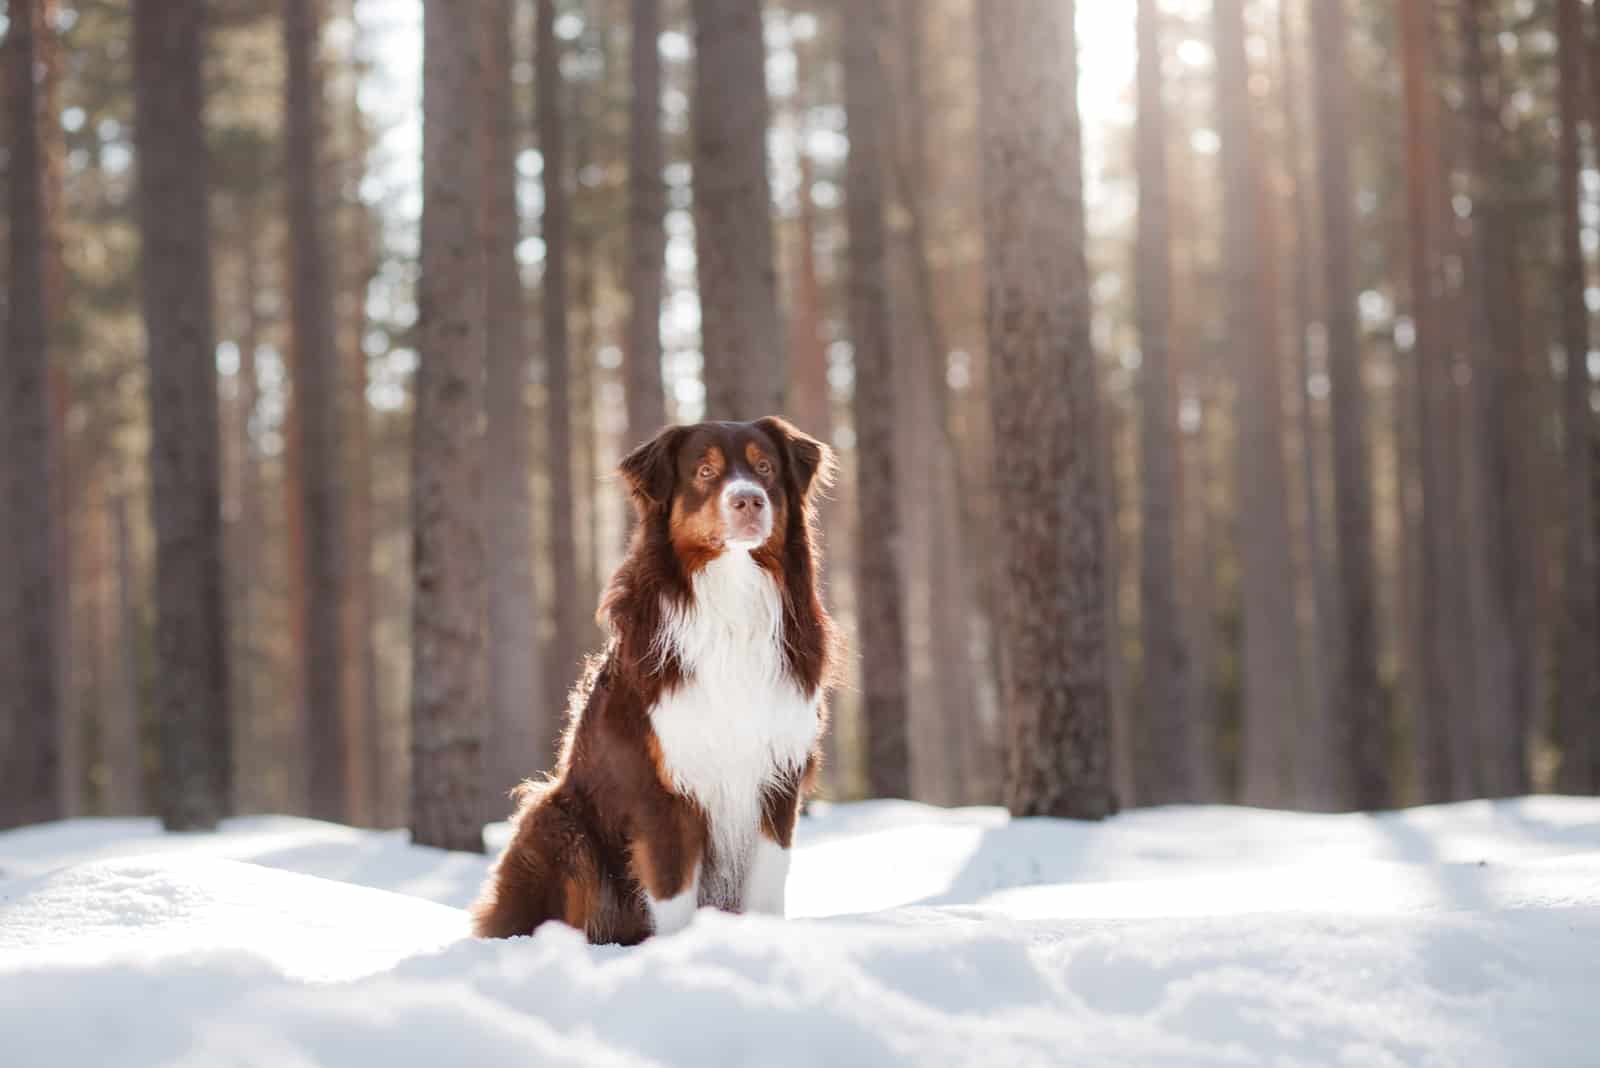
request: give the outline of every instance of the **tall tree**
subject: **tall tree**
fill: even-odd
[[[1141,510],[1140,624],[1143,652],[1142,712],[1136,730],[1135,784],[1141,804],[1159,804],[1195,800],[1197,747],[1191,739],[1195,719],[1187,706],[1187,658],[1177,597],[1176,537],[1181,525],[1173,372],[1170,356],[1170,292],[1172,273],[1166,124],[1163,74],[1161,16],[1156,0],[1139,0],[1137,11],[1138,69],[1137,172],[1140,178],[1136,272],[1140,355],[1140,488]]]
[[[628,443],[644,441],[667,421],[661,362],[660,318],[664,272],[666,195],[663,174],[664,163],[661,106],[661,63],[659,45],[661,30],[661,0],[631,0],[631,39],[630,50],[631,90],[629,117],[629,195],[627,276],[629,307],[625,378]],[[820,433],[820,427],[805,427],[811,433]]]
[[[1293,574],[1287,512],[1287,476],[1282,429],[1280,368],[1270,310],[1263,298],[1267,277],[1259,202],[1260,178],[1259,147],[1251,119],[1250,74],[1240,0],[1215,0],[1214,11],[1215,62],[1222,164],[1224,248],[1227,334],[1235,359],[1240,565],[1244,628],[1241,798],[1248,804],[1275,805],[1287,799],[1285,728],[1299,703],[1300,677]]]
[[[308,811],[313,817],[343,823],[350,810],[346,774],[352,739],[347,738],[343,670],[345,635],[342,618],[345,527],[341,497],[339,360],[334,305],[336,271],[331,267],[325,209],[317,194],[326,173],[322,165],[322,81],[316,57],[322,22],[318,0],[283,0],[283,37],[286,61],[284,121],[290,318],[293,383],[300,434],[298,485],[304,534],[306,664],[301,705],[306,741]]]
[[[1338,803],[1367,810],[1385,806],[1391,795],[1386,726],[1378,675],[1370,463],[1366,427],[1366,403],[1356,306],[1353,207],[1349,151],[1351,95],[1344,0],[1325,0],[1312,6],[1315,100],[1323,230],[1322,237],[1332,423],[1334,495],[1337,524],[1337,572],[1342,624],[1341,659],[1332,689],[1342,737],[1338,762],[1346,764],[1348,780],[1338,786]]]
[[[894,439],[895,394],[889,329],[887,240],[884,221],[888,85],[878,51],[886,25],[886,0],[870,0],[849,12],[851,24],[842,36],[846,112],[850,145],[845,182],[849,239],[849,315],[855,371],[854,406],[859,503],[866,512],[857,526],[857,562],[858,610],[863,672],[863,723],[866,735],[868,785],[873,797],[909,797],[911,784],[902,585],[895,555],[900,535]]]
[[[696,244],[707,418],[716,419],[751,419],[781,411],[784,398],[784,361],[766,144],[769,114],[760,0],[693,0],[696,73],[693,94],[693,173]]]
[[[536,626],[537,616],[533,562],[530,419],[527,399],[528,357],[522,277],[516,255],[522,227],[516,195],[517,117],[513,94],[513,7],[509,0],[493,0],[481,7],[483,103],[480,147],[483,189],[479,218],[486,265],[484,318],[487,347],[487,479],[495,491],[485,495],[489,631],[489,748],[485,755],[486,790],[491,817],[502,819],[511,787],[549,764],[555,728],[547,711],[550,697],[542,690]]]
[[[1329,665],[1340,661],[1336,603],[1326,541],[1322,495],[1322,440],[1311,386],[1314,373],[1310,328],[1316,316],[1314,263],[1316,251],[1312,220],[1311,180],[1307,170],[1303,141],[1304,88],[1299,73],[1300,44],[1296,38],[1293,0],[1283,0],[1279,8],[1280,93],[1283,107],[1283,149],[1290,178],[1289,215],[1295,236],[1292,331],[1295,358],[1290,362],[1299,419],[1301,480],[1305,530],[1305,555],[1312,608],[1303,647],[1311,651],[1307,664],[1304,714],[1298,719],[1293,751],[1295,796],[1300,802],[1320,807],[1331,804],[1335,771],[1331,753],[1332,708],[1329,690]]]
[[[201,0],[136,0],[133,10],[139,215],[151,430],[150,463],[156,542],[157,676],[156,705],[161,761],[159,812],[168,829],[210,828],[228,811],[232,782],[230,706],[221,497],[219,421],[214,341],[207,149],[202,71],[206,6]]]
[[[1475,319],[1470,337],[1473,353],[1471,432],[1467,438],[1470,462],[1469,521],[1465,524],[1471,558],[1468,579],[1473,605],[1473,692],[1482,715],[1456,723],[1454,793],[1458,796],[1524,793],[1527,771],[1525,738],[1531,716],[1534,657],[1531,641],[1532,547],[1527,527],[1531,498],[1516,455],[1526,432],[1527,393],[1517,240],[1506,206],[1500,103],[1494,88],[1500,77],[1498,61],[1492,67],[1484,39],[1495,41],[1494,7],[1483,0],[1465,0],[1458,6],[1464,88],[1467,99],[1466,173],[1471,206],[1470,309]],[[1497,785],[1489,782],[1488,761],[1498,761],[1509,777]],[[1492,725],[1490,721],[1520,725],[1508,731]]]
[[[1581,147],[1580,141],[1583,26],[1578,0],[1558,0],[1560,242],[1562,255],[1558,289],[1561,312],[1562,345],[1566,359],[1563,405],[1566,523],[1564,591],[1565,611],[1559,676],[1561,769],[1560,786],[1569,792],[1600,793],[1600,617],[1600,599],[1597,595],[1594,481],[1595,418],[1592,405],[1593,386],[1588,369],[1590,341],[1580,207]],[[1515,769],[1504,769],[1494,775],[1494,785],[1515,789]]]
[[[58,779],[61,756],[59,729],[66,702],[57,668],[59,634],[57,500],[60,443],[54,440],[50,407],[50,332],[45,225],[44,114],[38,77],[41,34],[45,33],[41,0],[10,0],[8,42],[10,145],[7,176],[10,250],[6,354],[0,365],[0,423],[5,449],[6,545],[0,591],[10,603],[0,604],[6,622],[0,650],[0,694],[11,729],[0,807],[0,826],[42,822],[62,815],[62,793]]]
[[[544,260],[542,305],[544,343],[549,494],[550,548],[554,587],[555,629],[548,663],[555,695],[563,692],[578,668],[587,621],[596,606],[580,603],[574,496],[571,357],[569,348],[568,281],[571,216],[567,180],[561,46],[555,33],[555,0],[538,0],[536,36],[536,110],[542,166]]]
[[[1117,808],[1111,784],[1106,565],[1106,509],[1086,252],[1073,2],[1017,0],[977,6],[977,24],[991,414],[994,436],[996,502],[1006,595],[1000,621],[1002,704],[1009,718],[1006,799],[1012,813],[1098,819]]]
[[[413,556],[411,829],[417,844],[482,852],[482,779],[487,680],[485,558],[482,494],[485,382],[481,253],[477,239],[474,117],[478,112],[474,23],[447,0],[426,0],[424,10],[423,113],[423,206],[419,278],[412,487]]]
[[[144,797],[144,773],[139,734],[139,712],[136,643],[135,579],[127,496],[118,494],[110,508],[114,542],[115,628],[116,648],[108,654],[114,662],[101,721],[101,746],[105,776],[103,792],[105,812],[112,816],[137,816],[146,812]]]
[[[1450,720],[1457,710],[1451,696],[1452,664],[1466,651],[1451,646],[1453,631],[1449,584],[1462,582],[1462,572],[1452,552],[1456,539],[1446,455],[1453,445],[1446,430],[1451,355],[1441,336],[1437,305],[1440,292],[1437,199],[1442,192],[1433,68],[1433,0],[1405,0],[1400,9],[1400,38],[1406,121],[1407,210],[1411,316],[1414,327],[1414,356],[1417,406],[1415,411],[1421,512],[1414,561],[1420,573],[1414,651],[1421,707],[1416,710],[1419,786],[1424,800],[1436,802],[1453,799]]]

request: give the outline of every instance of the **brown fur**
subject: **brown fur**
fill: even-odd
[[[684,890],[708,847],[708,827],[697,804],[672,789],[649,718],[655,703],[683,680],[684,667],[657,646],[665,603],[685,603],[692,595],[692,575],[722,551],[719,494],[722,481],[737,474],[763,482],[773,509],[773,534],[752,556],[776,578],[783,598],[785,644],[790,674],[807,693],[833,685],[835,635],[817,589],[816,491],[832,480],[832,453],[779,418],[749,424],[717,423],[667,429],[624,459],[620,467],[639,515],[628,553],[603,596],[599,616],[611,635],[605,653],[590,658],[569,702],[569,722],[558,765],[550,781],[519,787],[512,842],[497,862],[473,911],[476,934],[496,938],[530,934],[545,922],[560,921],[583,930],[591,942],[638,943],[652,932],[644,894],[667,899]],[[818,758],[815,752],[803,773],[764,791],[761,834],[786,848],[791,844],[802,796],[815,782]],[[715,478],[701,478],[703,463],[714,467]]]

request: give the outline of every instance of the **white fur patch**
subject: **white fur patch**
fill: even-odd
[[[790,862],[790,852],[764,836],[758,838],[745,886],[743,904],[747,912],[785,916],[785,891]]]
[[[693,917],[698,905],[698,874],[690,886],[672,898],[661,900],[646,895],[654,933],[658,935],[672,934],[687,927]]]
[[[685,671],[684,681],[653,708],[652,721],[667,772],[678,790],[696,800],[708,816],[713,854],[700,880],[700,903],[739,910],[758,837],[763,791],[781,775],[801,772],[819,730],[817,694],[804,694],[786,673],[780,592],[774,579],[743,550],[730,548],[694,577],[694,598],[683,608],[667,604],[661,652],[675,651]]]

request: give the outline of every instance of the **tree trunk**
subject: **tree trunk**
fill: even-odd
[[[1235,356],[1239,537],[1244,636],[1241,800],[1246,804],[1273,806],[1289,798],[1286,728],[1299,705],[1300,671],[1287,505],[1287,475],[1282,431],[1281,378],[1269,308],[1260,295],[1267,285],[1260,217],[1258,147],[1250,116],[1249,73],[1240,0],[1216,0],[1214,7],[1219,119],[1223,176],[1224,270],[1228,292],[1227,335]]]
[[[1366,426],[1366,402],[1356,305],[1353,200],[1349,152],[1351,94],[1348,69],[1345,0],[1324,0],[1312,7],[1314,72],[1323,232],[1323,256],[1332,422],[1334,494],[1338,536],[1336,561],[1342,624],[1341,659],[1331,691],[1342,737],[1334,752],[1334,763],[1346,767],[1336,786],[1338,805],[1370,810],[1386,806],[1391,798],[1386,718],[1378,676],[1371,478]]]
[[[259,553],[266,542],[260,447],[254,429],[259,409],[260,387],[257,357],[264,329],[260,294],[262,285],[260,219],[258,204],[253,198],[240,206],[240,290],[236,297],[242,317],[239,336],[237,459],[239,465],[237,518],[233,546],[236,572],[230,609],[232,690],[237,728],[233,738],[236,810],[247,812],[269,807],[271,800],[262,772],[271,759],[274,734],[259,678],[263,657]]]
[[[446,0],[426,0],[424,7],[423,118],[423,196],[412,496],[414,589],[412,652],[412,835],[418,845],[482,852],[483,772],[487,674],[484,518],[482,499],[484,398],[483,274],[475,214],[479,185],[475,171],[474,121],[478,111],[473,22]]]
[[[127,498],[118,494],[111,506],[115,561],[114,650],[107,650],[115,665],[107,684],[101,723],[101,750],[105,766],[104,809],[108,816],[144,815],[144,772],[139,717],[137,641],[138,617],[134,607],[136,578],[134,569]]]
[[[1111,783],[1106,567],[1106,510],[1095,363],[1091,345],[1089,283],[1081,171],[1082,149],[1077,112],[1074,4],[1042,0],[1016,0],[1012,3],[979,5],[977,16],[990,385],[1004,606],[1000,621],[1002,707],[1008,717],[1007,803],[1013,814],[1098,819],[1117,809]]]
[[[1419,789],[1424,803],[1453,800],[1450,726],[1455,710],[1450,683],[1452,661],[1462,650],[1452,649],[1448,636],[1453,629],[1449,600],[1451,584],[1459,583],[1461,572],[1453,552],[1459,522],[1450,513],[1446,455],[1454,446],[1446,432],[1450,382],[1450,353],[1439,329],[1438,302],[1440,287],[1435,199],[1441,188],[1433,75],[1433,0],[1405,0],[1399,14],[1406,117],[1407,193],[1411,317],[1414,325],[1415,421],[1421,506],[1416,549],[1410,554],[1419,574],[1414,652],[1419,659],[1416,720]]]
[[[1294,376],[1301,449],[1301,485],[1304,509],[1306,567],[1311,596],[1310,615],[1303,648],[1307,648],[1305,714],[1299,718],[1292,750],[1296,799],[1319,809],[1334,805],[1333,716],[1328,665],[1341,663],[1341,630],[1335,617],[1337,603],[1328,558],[1322,494],[1321,436],[1310,386],[1314,367],[1308,331],[1317,314],[1313,291],[1316,248],[1311,217],[1311,180],[1305,169],[1302,136],[1303,89],[1298,74],[1298,46],[1293,30],[1291,2],[1284,0],[1280,7],[1281,92],[1283,104],[1284,150],[1291,179],[1290,212],[1296,239],[1294,250],[1294,359],[1289,363]]]
[[[335,277],[318,188],[325,173],[321,165],[322,84],[315,58],[322,20],[316,0],[284,0],[286,205],[293,383],[301,433],[298,482],[305,533],[305,610],[306,660],[302,706],[306,744],[308,813],[315,818],[341,823],[348,819],[347,764],[352,747],[343,706],[343,557],[345,552],[339,438],[339,363],[333,302]]]
[[[550,766],[556,729],[550,697],[543,687],[538,652],[536,592],[533,565],[530,429],[525,297],[516,251],[522,229],[516,194],[517,120],[513,97],[512,4],[507,0],[492,0],[482,10],[483,91],[481,150],[483,192],[479,218],[486,265],[487,435],[486,476],[494,491],[485,495],[489,631],[489,746],[485,753],[485,798],[490,818],[502,819],[508,810],[508,792],[520,781]]]
[[[580,603],[574,508],[572,406],[568,318],[568,240],[570,231],[561,69],[561,48],[554,32],[555,0],[537,0],[536,103],[544,196],[543,232],[545,249],[542,308],[546,370],[546,406],[554,618],[555,628],[550,651],[548,689],[555,708],[578,670],[587,620],[596,606]]]
[[[894,434],[895,395],[888,317],[888,264],[885,219],[885,145],[889,130],[883,115],[889,90],[878,51],[886,25],[885,0],[870,0],[850,14],[850,25],[844,35],[845,104],[850,145],[845,181],[848,231],[849,318],[855,365],[854,411],[860,515],[857,543],[858,612],[862,660],[863,724],[865,728],[869,793],[876,797],[909,797],[911,784],[903,594],[896,556],[900,535]]]
[[[1176,534],[1182,522],[1178,488],[1176,421],[1170,344],[1171,239],[1160,13],[1155,0],[1138,0],[1138,144],[1139,205],[1136,274],[1141,363],[1139,368],[1141,545],[1140,614],[1143,677],[1141,714],[1136,729],[1135,785],[1140,803],[1155,805],[1196,800],[1194,718],[1187,702],[1187,657],[1177,596]]]
[[[346,481],[344,517],[346,544],[343,599],[343,706],[348,743],[350,821],[367,826],[380,826],[380,779],[385,773],[380,751],[374,631],[373,476],[366,341],[368,289],[377,269],[373,212],[360,198],[347,192],[339,202],[346,219],[347,242],[353,253],[345,262],[342,290],[346,300],[346,343],[340,354],[343,475]],[[369,163],[372,135],[359,104],[359,79],[350,79],[339,109],[350,147],[337,175],[344,191],[357,190]],[[355,23],[359,0],[345,0],[345,17]],[[358,72],[365,72],[367,61],[357,50],[349,57]]]
[[[623,440],[629,444],[645,441],[668,421],[661,364],[660,320],[664,273],[666,192],[663,176],[664,161],[661,107],[661,0],[631,0],[632,36],[630,56],[632,95],[630,99],[629,156],[628,277],[629,312],[625,375],[625,392],[628,426]],[[811,433],[821,432],[815,427],[805,427]]]
[[[1563,348],[1566,360],[1562,410],[1566,499],[1564,573],[1565,624],[1560,647],[1559,707],[1557,743],[1563,757],[1557,784],[1565,793],[1600,793],[1600,638],[1600,603],[1597,599],[1592,465],[1595,436],[1591,378],[1587,366],[1590,342],[1580,208],[1581,145],[1579,139],[1583,36],[1579,0],[1558,0],[1559,115],[1560,129],[1559,175],[1561,268],[1558,287]],[[1503,760],[1491,772],[1492,783],[1509,792],[1523,769],[1504,766]],[[1504,721],[1504,710],[1496,710],[1504,730],[1516,730],[1516,723]]]
[[[59,725],[65,701],[57,674],[56,508],[53,488],[59,475],[59,443],[52,440],[49,388],[50,351],[46,272],[42,112],[34,74],[43,27],[39,0],[11,0],[8,9],[10,144],[7,179],[9,203],[9,305],[0,428],[6,435],[6,511],[5,596],[5,647],[0,649],[0,696],[11,729],[0,809],[0,828],[46,821],[61,817]]]
[[[231,793],[230,703],[220,487],[218,398],[214,348],[207,150],[203,120],[204,5],[194,0],[135,0],[134,9],[135,93],[144,316],[148,343],[152,509],[156,530],[157,683],[156,706],[161,758],[159,809],[165,827],[174,830],[211,828],[228,812]]]
[[[765,142],[769,115],[760,0],[693,0],[696,70],[693,97],[693,159],[696,244],[707,418],[749,420],[781,412],[784,399],[784,359]]]
[[[1522,410],[1526,402],[1516,241],[1505,214],[1501,184],[1500,118],[1490,88],[1491,74],[1484,51],[1484,0],[1464,0],[1459,9],[1463,47],[1463,79],[1468,102],[1467,174],[1470,180],[1472,257],[1467,271],[1475,316],[1471,455],[1470,520],[1466,525],[1472,560],[1468,579],[1473,600],[1473,688],[1481,714],[1457,726],[1454,791],[1457,796],[1524,793],[1527,783],[1526,733],[1531,713],[1529,697],[1534,673],[1527,603],[1529,547],[1526,542],[1529,490],[1517,475]],[[1511,774],[1497,783],[1490,776],[1491,761]],[[1484,752],[1487,746],[1503,747],[1500,755]],[[1505,721],[1520,725],[1503,731]]]

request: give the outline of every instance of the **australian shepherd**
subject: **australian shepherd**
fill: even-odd
[[[833,464],[829,448],[779,418],[670,427],[623,459],[620,470],[639,516],[629,549],[601,601],[600,617],[610,636],[604,653],[591,657],[572,695],[559,763],[549,780],[520,787],[512,841],[497,862],[473,911],[476,933],[487,938],[527,935],[546,922],[561,921],[584,932],[591,943],[630,943],[683,928],[700,906],[782,915],[790,850],[802,797],[815,781],[835,639],[818,592],[814,493],[831,479]]]

